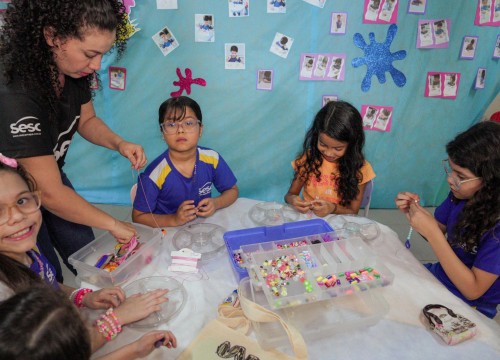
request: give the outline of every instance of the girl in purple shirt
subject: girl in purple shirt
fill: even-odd
[[[500,302],[500,138],[500,124],[488,120],[477,124],[459,135],[446,146],[448,159],[443,160],[444,168],[451,191],[446,199],[435,211],[434,217],[419,205],[419,195],[408,192],[398,193],[395,202],[399,209],[405,213],[412,227],[420,233],[429,243],[440,262],[433,264],[426,264],[427,268],[454,294],[492,319],[497,313],[496,307]]]

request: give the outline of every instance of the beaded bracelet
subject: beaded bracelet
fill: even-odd
[[[117,328],[117,332],[119,333],[120,331],[121,333],[122,327],[115,313],[114,314],[114,310],[112,307],[108,309],[105,314],[108,316],[110,316],[113,320]]]
[[[93,290],[88,288],[82,288],[77,290],[75,295],[74,296],[73,301],[75,305],[79,308],[81,308],[85,306],[83,303],[83,297],[88,293],[93,292]],[[73,295],[73,294],[74,293],[70,294]]]
[[[104,322],[99,319],[97,319],[96,322],[95,322],[99,332],[100,333],[104,336],[107,341],[109,341],[116,336],[116,335],[113,330],[108,327]]]

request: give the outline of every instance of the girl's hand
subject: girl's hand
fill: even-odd
[[[197,210],[197,215],[203,217],[208,217],[214,214],[217,209],[216,210],[215,199],[213,198],[205,198],[200,201],[196,210]]]
[[[176,218],[176,226],[180,226],[185,224],[186,223],[195,219],[196,219],[197,210],[194,204],[194,200],[187,200],[183,202],[182,202],[177,210],[175,218]]]
[[[164,346],[168,348],[177,348],[177,343],[176,338],[172,332],[164,330],[166,331],[152,331],[144,335],[130,345],[134,345],[134,353],[136,356],[136,358],[141,358],[145,357],[151,353],[152,351],[161,346]]]
[[[142,146],[132,143],[125,141],[121,141],[118,145],[117,149],[120,154],[125,157],[128,158],[132,165],[132,168],[138,170],[142,169],[147,163],[147,159]]]
[[[290,204],[296,210],[301,213],[307,213],[310,209],[311,211],[311,203],[303,200],[297,195],[295,195],[291,197]]]
[[[324,217],[330,214],[334,211],[335,207],[335,204],[325,200],[317,199],[319,200],[314,200],[312,203],[312,210],[316,216],[320,217]]]
[[[83,304],[87,307],[93,309],[107,309],[111,307],[117,308],[122,302],[124,302],[126,297],[124,292],[120,287],[116,286],[117,287],[107,288],[85,294],[82,300]]]
[[[424,209],[421,205],[416,202],[411,202],[408,212],[406,215],[411,226],[423,236],[427,239],[432,239],[431,235],[437,232],[442,232],[437,221],[431,213]]]
[[[409,210],[411,202],[412,203],[419,203],[420,201],[419,195],[414,193],[408,192],[401,192],[399,193],[398,193],[395,199],[395,203],[398,208],[404,213],[407,214]]]
[[[115,223],[113,228],[108,231],[115,237],[118,242],[123,243],[128,243],[132,238],[132,237],[137,235],[136,229],[135,228],[131,223],[125,222],[115,219]]]
[[[161,310],[161,304],[167,302],[168,298],[164,295],[168,294],[168,289],[160,289],[141,294],[134,294],[129,297],[119,306],[114,311],[121,324],[124,325],[144,319],[152,313]]]

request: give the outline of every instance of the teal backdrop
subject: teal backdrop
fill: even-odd
[[[380,84],[374,76],[369,92],[361,91],[361,82],[366,72],[366,67],[353,68],[352,59],[364,56],[363,51],[353,44],[353,35],[359,32],[368,43],[368,33],[373,32],[378,43],[385,40],[389,24],[362,24],[364,0],[327,0],[322,10],[300,0],[287,0],[287,14],[267,14],[264,0],[250,0],[250,17],[229,18],[227,0],[179,0],[178,10],[157,10],[155,0],[137,0],[130,16],[141,30],[130,38],[126,54],[118,61],[113,54],[106,56],[101,69],[102,89],[95,94],[94,104],[98,115],[117,133],[127,140],[142,144],[150,161],[164,151],[165,145],[158,127],[157,111],[160,104],[179,88],[172,83],[177,80],[176,68],[193,70],[193,77],[205,78],[207,86],[193,85],[190,96],[200,103],[203,113],[204,132],[199,145],[210,147],[220,152],[237,176],[241,196],[267,201],[282,201],[292,178],[291,162],[300,149],[305,132],[319,108],[324,94],[334,94],[360,109],[363,104],[392,106],[394,110],[391,132],[366,131],[365,155],[377,173],[372,201],[373,208],[393,208],[395,193],[404,190],[418,192],[427,206],[439,204],[447,192],[441,161],[445,156],[445,144],[458,133],[479,120],[500,89],[499,60],[492,57],[499,27],[473,26],[477,1],[429,0],[426,13],[421,15],[407,14],[408,0],[399,1],[397,33],[391,47],[392,52],[406,49],[407,57],[393,64],[407,76],[405,87],[397,87],[388,73],[386,84]],[[130,204],[129,191],[139,175],[118,153],[92,145],[77,135],[70,149],[65,170],[79,193],[92,203]],[[299,81],[299,62],[302,53],[346,53],[345,81]],[[416,49],[417,25],[419,20],[448,18],[451,22],[449,47],[444,49]],[[426,74],[430,72],[461,72],[458,95],[455,100],[424,97]],[[213,14],[215,18],[215,43],[194,42],[194,14]],[[224,47],[225,43],[244,43],[246,47],[246,70],[224,70]],[[163,55],[151,38],[166,25],[181,45],[167,56]],[[268,51],[277,32],[290,36],[294,40],[288,58],[284,59]],[[108,88],[108,66],[124,67],[127,71],[125,92]],[[348,12],[346,35],[329,35],[331,12]],[[478,36],[476,56],[472,61],[459,59],[462,41],[465,35]],[[257,69],[274,69],[274,86],[272,91],[256,91]],[[473,89],[478,67],[487,68],[485,88],[480,90]]]

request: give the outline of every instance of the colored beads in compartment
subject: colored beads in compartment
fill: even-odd
[[[381,279],[382,277],[380,273],[376,270],[370,267],[366,267],[357,271],[348,271],[340,273],[322,276],[317,276],[316,281],[319,286],[323,286],[327,288],[336,286],[341,285],[341,278],[345,278],[345,279],[350,285],[354,285],[368,282]],[[365,288],[361,288],[361,290],[365,290]]]
[[[266,285],[271,291],[274,296],[278,297],[283,296],[288,296],[287,287],[290,283],[290,280],[303,282],[306,288],[306,292],[312,292],[312,285],[307,281],[305,271],[301,267],[298,258],[294,255],[283,255],[270,260],[264,260],[260,268],[260,274],[265,281]],[[305,284],[306,280],[308,285]],[[308,289],[310,286],[310,291]]]
[[[311,255],[309,251],[305,250],[299,253],[299,256],[304,262],[308,269],[309,268],[316,268],[317,266],[317,264],[314,259]]]
[[[276,244],[277,249],[279,249],[281,250],[290,248],[303,246],[308,245],[307,241],[304,239],[300,241],[296,241],[286,244]]]
[[[243,260],[242,253],[239,251],[235,251],[233,254],[233,259],[236,265],[238,265],[238,267],[243,268],[242,264],[244,263],[244,258]]]

